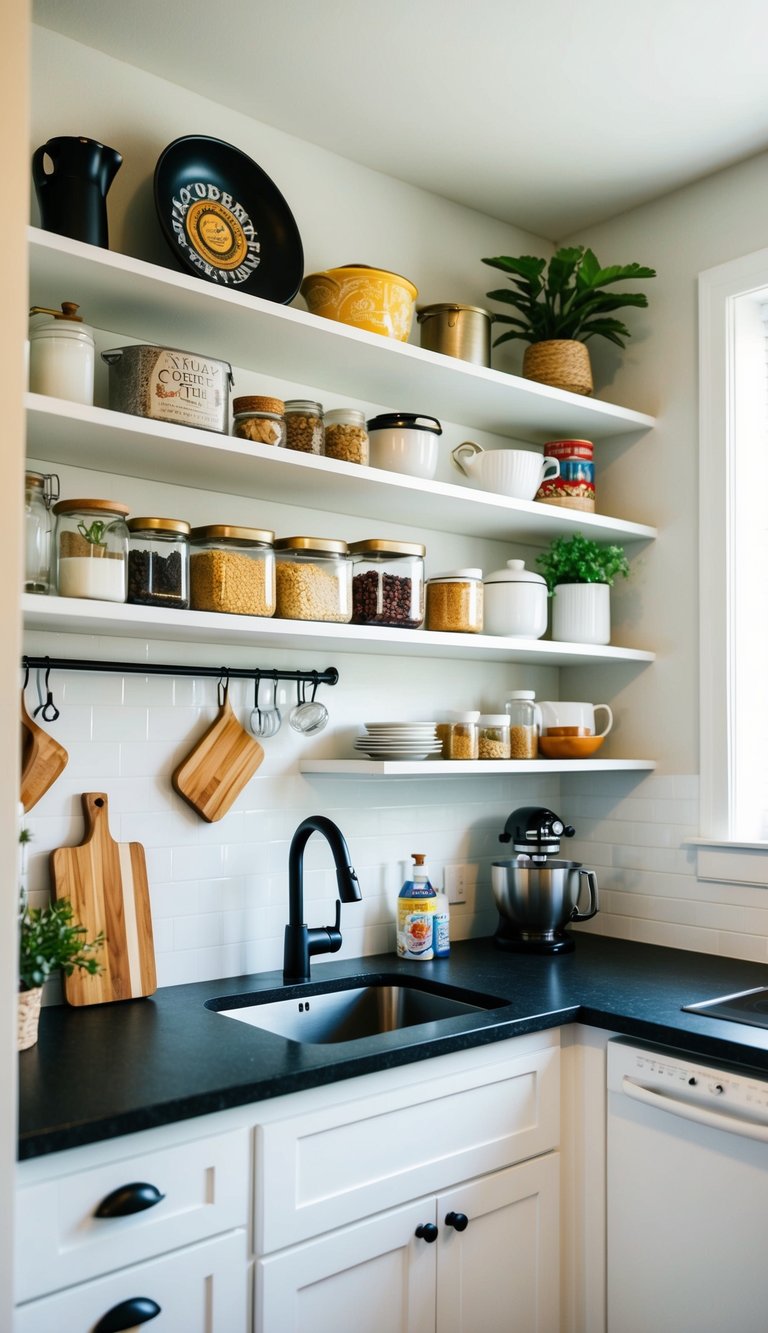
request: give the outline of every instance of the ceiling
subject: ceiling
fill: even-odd
[[[768,84],[765,78],[768,8],[764,0],[229,0],[220,9],[198,0],[33,0],[35,21],[324,148],[556,241],[768,147]]]

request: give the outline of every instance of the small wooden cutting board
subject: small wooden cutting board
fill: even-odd
[[[33,808],[60,775],[68,761],[68,751],[44,730],[28,715],[22,690],[21,701],[21,716],[22,764],[20,798],[26,813]]]
[[[229,703],[228,688],[224,687],[220,697],[218,716],[189,754],[177,767],[172,776],[174,790],[207,822],[216,822],[224,816],[264,759],[264,748],[239,723]]]
[[[104,793],[83,793],[82,801],[86,822],[85,838],[79,846],[59,848],[53,851],[50,858],[55,899],[69,898],[72,903],[74,919],[86,928],[88,941],[104,930],[106,942],[98,958],[105,968],[101,974],[93,976],[76,969],[70,977],[63,976],[66,1000],[73,1005],[99,1004],[151,995],[157,987],[149,893],[144,851],[140,843],[118,843],[111,836],[108,823],[108,799]]]

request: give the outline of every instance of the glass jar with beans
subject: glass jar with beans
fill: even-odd
[[[424,616],[424,564],[425,548],[422,544],[393,541],[388,539],[369,539],[352,543],[349,548],[353,564],[352,585],[353,623],[363,625],[376,625],[414,629],[421,626]]]
[[[275,544],[277,616],[281,618],[348,623],[352,615],[351,565],[347,543],[341,540],[300,536],[279,539]]]
[[[510,717],[506,714],[481,714],[478,723],[478,759],[505,760],[510,758]]]
[[[327,411],[325,415],[325,455],[334,459],[367,466],[369,462],[369,441],[365,415],[361,410],[349,408],[340,408]]]
[[[285,447],[292,450],[319,455],[324,451],[324,432],[323,409],[320,403],[309,400],[287,400],[285,404],[285,424],[286,428]]]
[[[286,428],[284,416],[285,404],[281,399],[268,396],[250,396],[236,398],[233,403],[233,436],[254,442],[275,446],[284,445],[286,437]]]
[[[195,610],[268,617],[275,613],[275,564],[273,548],[274,535],[273,531],[230,525],[208,525],[192,529],[190,539],[190,606]]]
[[[442,758],[450,760],[477,760],[479,756],[479,710],[447,712],[445,716],[436,726],[437,735],[442,743]]]
[[[189,606],[188,574],[189,570],[189,542],[190,526],[186,521],[156,517],[138,517],[127,520],[129,535],[127,602],[134,604],[185,609]]]
[[[482,570],[478,568],[465,568],[431,578],[426,583],[426,629],[430,631],[480,633],[483,629],[483,591]]]

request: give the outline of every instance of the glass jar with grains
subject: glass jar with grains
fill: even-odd
[[[510,758],[510,720],[506,713],[481,715],[478,724],[478,759],[505,760]]]
[[[477,760],[479,756],[479,745],[478,722],[481,714],[475,710],[463,712],[449,712],[445,714],[445,719],[437,724],[436,731],[442,743],[442,758],[452,760]]]
[[[154,517],[129,518],[128,588],[127,601],[134,604],[185,609],[189,607],[189,540],[190,526],[186,521]]]
[[[342,461],[363,465],[369,465],[369,439],[367,431],[365,414],[359,410],[350,408],[330,409],[325,415],[325,456]]]
[[[541,722],[540,711],[535,701],[535,691],[520,690],[509,693],[505,707],[510,724],[510,759],[535,759],[538,755],[538,738]]]
[[[233,412],[234,416],[232,434],[236,437],[273,446],[282,446],[285,442],[286,430],[284,416],[285,405],[282,399],[266,396],[250,396],[236,398],[233,403]]]
[[[422,544],[392,541],[388,539],[370,539],[352,543],[349,548],[353,564],[352,590],[353,606],[352,623],[407,628],[418,628],[424,619],[424,588],[423,575],[425,548]]]
[[[320,403],[309,400],[288,400],[285,404],[285,414],[286,436],[284,443],[288,449],[319,455],[323,453],[324,443],[323,407]]]
[[[425,628],[432,631],[465,632],[480,633],[483,628],[483,592],[482,571],[478,568],[466,568],[430,578],[426,586],[426,617]]]
[[[208,525],[192,529],[190,563],[190,606],[196,610],[269,617],[275,613],[275,564],[273,548],[274,533],[268,530],[226,525]]]
[[[339,540],[300,536],[279,539],[275,544],[277,614],[280,618],[348,623],[352,617],[351,566],[346,542]]]
[[[124,603],[126,599],[128,538],[126,521],[130,508],[115,501],[99,499],[79,499],[59,502],[53,506],[57,517],[55,542],[57,591],[62,596]]]

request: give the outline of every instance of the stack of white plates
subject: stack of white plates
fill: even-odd
[[[435,723],[407,722],[365,723],[365,734],[357,737],[354,742],[354,748],[374,759],[391,760],[422,760],[441,753],[442,744],[437,735]]]

